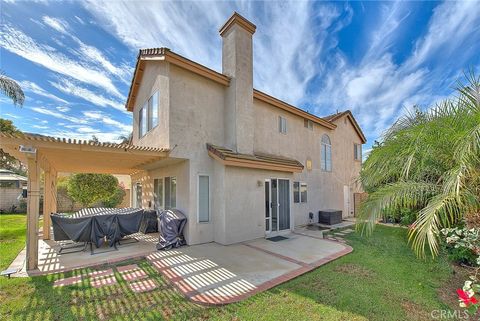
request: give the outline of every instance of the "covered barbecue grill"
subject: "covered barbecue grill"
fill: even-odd
[[[179,247],[186,244],[183,234],[183,230],[187,220],[186,216],[180,211],[176,209],[170,209],[168,210],[162,210],[158,212],[158,229],[160,234],[159,239],[157,246],[156,246],[158,250],[167,250],[173,248]]]

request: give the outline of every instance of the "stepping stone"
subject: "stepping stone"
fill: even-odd
[[[72,285],[77,284],[82,282],[82,275],[77,275],[79,276],[74,276],[72,277],[61,279],[54,281],[53,287],[58,287]]]
[[[109,268],[111,269],[103,270],[93,271],[87,274],[91,277],[96,277],[94,278],[109,276],[113,276],[114,274],[113,269]]]
[[[351,233],[355,231],[352,229],[346,229],[342,232],[347,233]]]
[[[145,292],[153,290],[157,288],[157,284],[151,279],[146,279],[138,281],[130,283],[129,282],[129,286],[133,292],[138,293]]]
[[[99,288],[105,286],[107,286],[117,284],[117,280],[116,280],[115,276],[109,276],[107,277],[100,277],[94,278],[90,280],[90,284],[92,287]]]
[[[121,266],[117,267],[118,272],[122,273],[128,271],[136,270],[139,269],[138,265],[136,264],[133,264],[129,265]]]
[[[122,278],[126,281],[134,281],[146,278],[148,276],[144,270],[140,269],[136,270],[126,271],[122,273]]]

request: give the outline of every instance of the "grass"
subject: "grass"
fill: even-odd
[[[26,233],[26,214],[0,214],[0,270],[6,269],[25,245]]]
[[[59,288],[52,288],[53,280],[89,271],[88,269],[53,275],[28,278],[0,279],[0,320],[86,320],[93,319],[108,320],[112,319],[131,320],[331,320],[393,320],[431,320],[430,314],[432,310],[449,308],[439,297],[442,288],[452,278],[452,268],[443,258],[433,261],[418,260],[407,245],[405,229],[378,226],[373,236],[368,238],[353,234],[344,237],[354,249],[352,253],[302,276],[236,304],[219,307],[203,307],[187,301],[145,261],[137,262],[160,286],[156,291],[135,295],[117,274],[118,285],[96,289],[91,287],[85,280],[83,284]]]

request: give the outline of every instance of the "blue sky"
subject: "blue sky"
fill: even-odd
[[[220,2],[128,2],[112,1],[28,2],[11,0],[1,2],[0,44],[1,48],[1,70],[21,84],[27,96],[24,108],[16,108],[4,97],[0,98],[1,117],[11,119],[20,130],[64,137],[87,139],[94,135],[104,141],[113,141],[131,131],[131,116],[124,107],[138,49],[163,46],[215,70],[221,71],[221,40],[217,30],[235,10],[256,24],[258,29],[254,36],[254,84],[256,88],[320,116],[347,109],[352,111],[369,139],[365,151],[394,120],[416,104],[424,108],[452,95],[453,87],[464,71],[471,68],[480,73],[480,3],[476,1],[456,2],[410,2],[400,1],[378,2],[252,2],[242,1]]]

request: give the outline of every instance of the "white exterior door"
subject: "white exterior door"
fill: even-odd
[[[291,226],[290,219],[290,181],[287,179],[281,179],[273,178],[265,181],[265,230],[267,235],[278,234],[281,232],[289,231]]]

